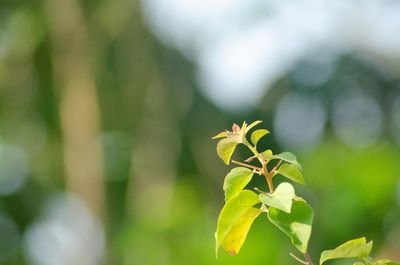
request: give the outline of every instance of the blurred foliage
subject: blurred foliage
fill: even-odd
[[[223,204],[222,186],[225,169],[224,164],[216,159],[214,143],[210,139],[214,132],[223,130],[235,121],[265,120],[265,127],[273,129],[273,119],[279,102],[286,94],[295,93],[320,100],[327,110],[333,108],[334,98],[348,87],[349,82],[359,84],[365,93],[374,97],[382,107],[385,121],[382,126],[389,127],[389,103],[398,90],[399,78],[386,75],[351,55],[339,59],[334,72],[328,80],[307,90],[293,78],[294,71],[281,78],[255,108],[239,113],[228,113],[215,106],[204,97],[195,81],[194,66],[175,50],[162,44],[151,35],[143,21],[139,2],[126,0],[72,1],[1,1],[0,14],[0,264],[122,264],[127,265],[232,264],[295,264],[294,260],[287,260],[288,241],[262,218],[256,221],[240,254],[234,258],[222,254],[216,261],[214,253],[214,230],[218,212]],[[327,120],[327,131],[323,140],[306,150],[300,150],[299,160],[302,164],[310,189],[299,191],[316,209],[311,255],[337,245],[350,237],[365,235],[374,240],[380,255],[397,260],[400,252],[399,165],[400,150],[388,131],[374,144],[361,148],[352,147],[341,142],[334,132],[332,123]],[[86,206],[70,206],[58,202],[54,196],[65,193],[77,195]],[[258,148],[284,149],[273,132],[269,141],[260,141]],[[100,231],[104,231],[105,240],[103,248],[101,241]],[[60,213],[49,207],[54,202]],[[103,229],[97,230],[97,220]]]

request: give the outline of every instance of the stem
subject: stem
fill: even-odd
[[[271,175],[271,179],[275,173],[275,172],[277,169],[281,164],[283,160],[280,160],[274,167],[270,172],[269,175]]]
[[[256,187],[253,188],[253,189],[258,192],[262,194],[265,194],[265,192]]]
[[[272,177],[271,173],[269,173],[266,165],[266,161],[264,159],[262,162],[263,167],[262,170],[264,176],[265,176],[270,192],[274,192],[275,189],[274,188],[273,184]]]
[[[261,171],[262,169],[258,167],[245,163],[234,160],[232,160],[231,159],[232,163],[246,167],[257,170],[257,171]]]
[[[265,175],[267,182],[270,192],[274,192],[275,190],[274,186],[273,185],[272,179],[269,175],[268,173],[267,175]]]
[[[233,160],[232,161],[233,163],[250,168],[257,170],[260,175],[264,175],[266,179],[269,189],[270,192],[274,192],[274,188],[272,179],[275,174],[276,170],[278,169],[281,164],[283,160],[282,159],[272,168],[270,172],[268,172],[267,163],[267,161],[261,156],[260,155],[254,146],[247,141],[245,138],[243,144],[245,144],[259,161],[261,163],[262,167],[263,168],[256,167],[252,165]],[[304,255],[305,259],[305,261],[299,258],[292,253],[290,253],[290,257],[291,256],[296,260],[301,263],[305,265],[313,265],[313,263],[307,251]],[[259,190],[255,188],[256,191],[261,191]],[[250,160],[250,162],[253,158],[253,156]]]
[[[260,156],[260,155],[256,149],[256,148],[251,145],[247,140],[248,139],[244,139],[244,140],[243,144],[247,146],[254,155],[254,157],[256,157],[259,161],[262,165],[264,161]]]
[[[273,172],[279,165],[281,161],[279,162],[271,172],[272,173],[268,172],[268,170],[266,164],[266,162],[263,157],[259,154],[255,147],[250,144],[245,138],[243,143],[250,149],[250,150],[254,155],[258,159],[262,166],[262,169],[258,168],[262,174],[263,175],[265,176],[269,189],[270,192],[274,192],[275,189],[274,188],[272,180]]]
[[[270,172],[269,173],[266,164],[267,166],[267,161],[261,156],[260,155],[254,146],[247,141],[245,138],[243,144],[245,144],[259,161],[261,163],[262,167],[263,168],[260,168],[244,163],[233,160],[231,161],[234,163],[240,165],[257,170],[258,170],[258,173],[264,175],[266,179],[270,192],[274,192],[274,188],[272,179],[275,174],[276,171],[281,164],[283,160],[279,160],[279,162],[272,168]],[[297,257],[292,253],[290,253],[290,257],[291,256],[296,260],[301,263],[305,265],[313,265],[313,263],[307,251],[304,255],[305,259],[305,261]]]
[[[270,190],[270,192],[274,192],[274,188],[272,179],[275,174],[275,172],[282,162],[282,160],[280,160],[268,174],[268,172],[265,161],[263,164],[263,171],[266,173],[265,176],[267,180],[268,185]]]
[[[301,259],[296,256],[292,253],[290,251],[290,256],[292,257],[297,261],[303,264],[308,265],[309,263],[308,262]]]
[[[313,263],[308,252],[307,251],[304,255],[308,265],[313,265]]]

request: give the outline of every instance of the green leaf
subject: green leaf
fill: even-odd
[[[301,165],[299,164],[295,155],[289,152],[284,152],[273,156],[275,157],[275,158],[284,160],[284,161],[297,166],[300,168],[301,168]]]
[[[381,259],[383,260],[379,260],[372,264],[377,265],[400,265],[400,263],[394,262],[390,260],[386,259]]]
[[[272,150],[269,149],[265,151],[260,154],[264,157],[264,159],[269,160],[273,159],[273,154]]]
[[[305,201],[301,200],[294,200],[292,206],[291,213],[289,214],[285,212],[275,208],[271,207],[268,212],[268,217],[271,222],[281,230],[290,238],[292,243],[300,252],[305,253],[307,252],[308,242],[311,234],[313,217],[313,211],[310,205],[308,205]]]
[[[258,209],[251,207],[260,202],[259,201],[258,196],[254,192],[247,190],[242,190],[239,194],[228,201],[224,206],[220,214],[217,225],[216,238],[216,254],[221,245],[230,255],[236,255],[240,250],[247,236],[249,230],[254,220],[262,212]]]
[[[261,123],[263,122],[259,120],[258,120],[254,122],[247,126],[246,125],[245,132],[246,133],[252,129],[252,128]]]
[[[287,213],[291,213],[292,201],[295,196],[295,192],[293,187],[290,183],[284,182],[283,181],[276,189],[273,193],[263,193],[259,194],[259,197],[260,201],[268,206],[276,208],[283,211]]]
[[[225,192],[225,201],[227,201],[233,197],[235,197],[251,180],[253,175],[253,171],[247,168],[241,167],[236,167],[231,170],[226,176],[224,182],[223,188]]]
[[[352,265],[365,265],[365,263],[361,262],[357,262]]]
[[[213,137],[212,138],[212,139],[225,138],[227,137],[228,133],[228,131],[224,131],[222,132],[221,132]]]
[[[224,161],[224,163],[228,165],[230,161],[230,159],[238,143],[227,138],[220,140],[217,145],[217,153],[220,158]]]
[[[320,265],[324,263],[325,261],[333,259],[346,258],[363,258],[368,257],[370,253],[372,248],[373,242],[371,241],[367,243],[365,237],[362,238],[354,239],[347,242],[343,244],[332,250],[326,250],[321,253],[320,261]]]
[[[220,245],[232,256],[238,254],[245,241],[250,228],[252,224],[261,212],[259,209],[252,207],[247,210],[232,228]]]
[[[268,130],[264,129],[259,129],[255,131],[254,131],[251,136],[251,140],[254,145],[257,145],[258,141],[264,136],[270,133]]]
[[[366,265],[371,265],[375,264],[374,259],[372,257],[368,256],[369,257],[365,257],[364,256],[363,261]]]
[[[292,164],[282,164],[276,172],[286,177],[291,180],[301,184],[305,184],[305,183],[304,179],[300,170],[296,165]]]
[[[272,152],[263,152],[262,154],[265,159],[269,160],[278,159],[282,160],[286,162],[294,165],[301,169],[303,169],[302,168],[295,155],[289,152],[284,152],[279,154],[273,155]]]

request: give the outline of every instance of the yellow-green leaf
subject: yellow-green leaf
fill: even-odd
[[[261,154],[265,160],[268,160],[266,161],[274,159],[272,150],[269,149],[265,151],[261,153]]]
[[[231,255],[235,255],[238,254],[240,250],[246,239],[248,233],[252,224],[261,212],[259,209],[252,207],[247,210],[232,228],[225,238],[221,243],[222,247]]]
[[[220,140],[217,145],[217,153],[220,158],[224,161],[224,163],[228,165],[231,157],[238,143],[227,138]]]
[[[291,212],[290,214],[276,208],[270,207],[268,211],[268,216],[269,220],[281,230],[290,238],[292,243],[300,252],[305,253],[307,252],[308,242],[312,231],[313,211],[310,205],[309,205],[303,200],[294,200],[292,206]]]
[[[300,162],[299,164],[295,155],[289,152],[284,152],[273,156],[277,159],[282,159],[282,160],[291,164],[295,165],[301,169],[301,167]]]
[[[258,195],[249,190],[243,190],[234,197],[227,201],[222,210],[218,219],[216,235],[216,254],[221,245],[226,251],[232,255],[238,254],[247,236],[249,230],[254,220],[261,212],[260,210],[253,207],[255,204],[259,203]]]
[[[371,241],[367,243],[365,237],[361,238],[350,240],[334,249],[330,250],[326,250],[321,253],[320,261],[320,265],[327,261],[332,259],[351,258],[363,258],[368,257],[370,253],[372,248],[373,242]]]
[[[251,140],[254,145],[257,145],[258,141],[264,136],[270,133],[268,130],[264,129],[259,129],[255,131],[254,131],[251,136]]]
[[[301,184],[305,184],[305,182],[299,167],[293,164],[282,164],[276,172],[282,175],[291,180]]]
[[[224,182],[223,188],[225,192],[225,201],[227,201],[233,197],[235,197],[251,180],[253,175],[253,171],[247,168],[243,167],[236,167],[231,170],[226,176]]]
[[[263,122],[259,120],[258,120],[254,122],[247,126],[246,125],[245,132],[246,133],[252,129],[252,128],[261,123]]]
[[[292,201],[295,196],[295,192],[293,187],[290,183],[284,182],[279,185],[278,186],[273,193],[263,193],[259,194],[259,197],[260,201],[268,206],[276,208],[283,211],[287,213],[291,213]]]
[[[225,138],[227,137],[228,133],[227,131],[222,131],[224,132],[221,132],[213,137],[212,138],[212,139]]]
[[[372,264],[375,265],[400,265],[400,263],[394,262],[390,260],[386,259],[381,259],[383,260],[379,260]]]
[[[296,166],[301,170],[302,169],[301,165],[297,160],[296,156],[293,154],[289,152],[284,152],[279,154],[273,155],[272,152],[263,152],[262,154],[264,158],[268,160],[279,159]]]

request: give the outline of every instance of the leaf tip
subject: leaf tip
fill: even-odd
[[[246,125],[245,131],[246,133],[252,129],[252,128],[261,123],[263,122],[261,120],[257,120],[255,121],[247,126]]]
[[[238,253],[234,250],[230,250],[229,252],[228,250],[229,255],[234,256]]]
[[[224,132],[221,132],[211,138],[211,139],[226,138],[228,134],[228,132],[226,131],[222,131]]]

